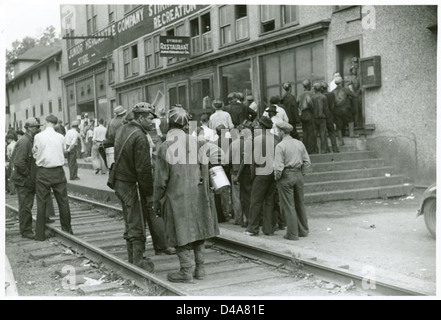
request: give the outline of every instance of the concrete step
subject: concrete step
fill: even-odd
[[[405,183],[410,183],[405,176],[401,175],[397,175],[389,177],[374,177],[345,180],[329,181],[324,182],[304,183],[304,193],[326,192],[327,191],[342,190],[359,189],[373,187],[383,187],[391,185],[397,185]]]
[[[376,158],[375,152],[371,151],[356,151],[352,152],[342,152],[338,153],[318,154],[310,154],[311,163],[315,164],[316,163],[322,163],[331,162],[344,161],[359,160]]]
[[[311,193],[305,194],[305,203],[313,203],[333,201],[342,200],[365,199],[386,198],[402,196],[407,195],[411,193],[414,187],[412,184],[398,184],[400,185],[395,185],[376,187],[346,190],[340,190],[321,192]]]
[[[304,178],[304,182],[307,183],[320,182],[341,180],[345,180],[361,178],[378,177],[384,176],[388,173],[393,175],[395,171],[394,167],[387,166],[382,167],[374,168],[368,168],[348,170],[334,171],[314,172],[307,174]]]
[[[312,172],[338,171],[347,170],[361,169],[370,168],[382,167],[386,164],[383,158],[379,158],[377,159],[364,159],[358,160],[342,161],[338,161],[318,163],[312,163]]]

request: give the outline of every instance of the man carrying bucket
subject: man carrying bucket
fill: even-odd
[[[115,108],[114,112],[115,116],[108,124],[104,143],[103,141],[103,145],[105,149],[105,153],[106,157],[105,158],[106,165],[109,169],[114,161],[114,147],[115,137],[117,129],[123,125],[124,121],[124,117],[126,114],[126,110],[120,105]]]

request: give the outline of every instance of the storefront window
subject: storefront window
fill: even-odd
[[[323,41],[319,41],[314,43],[266,56],[262,57],[263,77],[264,86],[263,91],[263,100],[267,102],[272,95],[282,95],[281,85],[286,82],[294,83],[293,90],[293,94],[297,96],[303,91],[302,81],[308,79],[314,82],[324,80],[325,76],[324,63],[324,52]]]
[[[242,62],[222,67],[220,71],[221,71],[222,91],[222,98],[225,104],[228,102],[227,97],[229,92],[241,92],[246,96],[250,94],[251,90],[251,60],[247,60]]]
[[[158,114],[160,109],[164,109],[162,110],[167,110],[165,102],[164,86],[163,82],[147,86],[145,90],[146,101],[154,105],[155,105],[156,111]]]

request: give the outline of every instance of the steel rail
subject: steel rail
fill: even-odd
[[[293,261],[296,266],[301,266],[301,270],[307,273],[312,273],[318,277],[344,285],[349,283],[352,280],[357,288],[371,295],[380,296],[428,296],[432,293],[396,285],[388,281],[375,279],[374,283],[369,279],[364,276],[352,271],[339,267],[335,267],[312,260],[299,257],[294,258],[288,254],[284,254],[271,251],[221,236],[217,236],[209,241],[221,249],[239,254],[250,259],[258,260],[273,266],[284,266],[292,269]],[[120,211],[120,208],[103,203],[74,196],[68,196],[77,201],[82,201],[105,208]],[[362,285],[367,283],[371,285]]]
[[[188,296],[188,293],[179,289],[146,271],[115,256],[99,248],[57,228],[47,224],[45,227],[53,232],[58,240],[63,244],[69,247],[74,251],[82,254],[87,258],[98,263],[102,263],[114,271],[117,272],[134,281],[137,286],[147,291],[153,292],[157,295],[164,296]],[[6,208],[14,212],[18,212],[18,209],[11,205],[5,203]],[[76,197],[78,201],[80,201],[80,198]],[[114,210],[119,208],[113,207]],[[86,201],[90,203],[94,201]],[[113,206],[105,206],[109,208]]]
[[[370,280],[363,276],[353,271],[347,270],[342,267],[336,267],[321,263],[312,259],[307,259],[299,257],[294,257],[288,254],[279,253],[258,247],[254,245],[246,244],[220,235],[208,241],[220,249],[238,254],[252,260],[256,260],[275,267],[285,267],[289,270],[295,271],[299,270],[306,273],[311,273],[322,279],[343,285],[347,284],[352,280],[356,288],[374,296],[428,296],[432,293],[412,289],[394,284],[384,280],[375,279],[375,285],[373,290],[371,286],[364,286],[363,284]],[[130,278],[135,280],[137,285],[146,288],[146,284],[158,284],[166,290],[177,295],[188,295],[188,293],[179,290],[151,274],[120,259],[73,236],[48,225],[47,226],[54,231],[63,243],[77,249],[88,258],[94,261],[98,260],[101,261]],[[73,200],[87,203],[96,206],[112,210],[121,212],[122,208],[99,202],[79,197],[77,196],[69,195],[67,196]],[[16,211],[16,209],[11,206],[5,203],[6,207]]]

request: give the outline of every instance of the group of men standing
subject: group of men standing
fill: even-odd
[[[64,163],[65,140],[63,135],[53,130],[58,123],[58,118],[50,114],[46,119],[45,130],[40,132],[41,123],[34,118],[27,119],[25,125],[26,133],[18,140],[11,158],[12,171],[11,178],[17,188],[19,207],[19,226],[22,237],[43,241],[48,235],[45,229],[45,225],[48,221],[47,211],[53,211],[51,189],[58,204],[61,227],[63,231],[72,234],[71,219],[66,186],[66,179],[63,167]],[[32,229],[32,216],[31,212],[35,195],[37,196],[37,214],[35,234]]]

